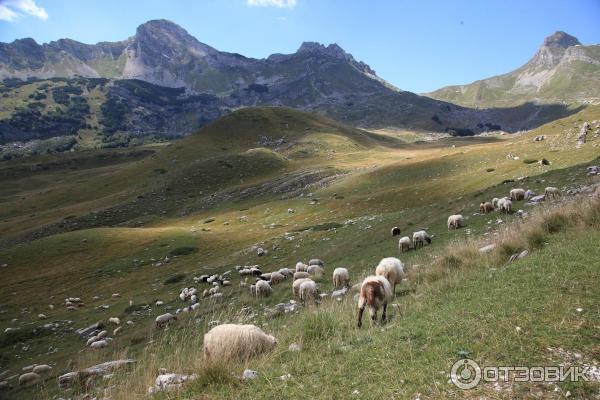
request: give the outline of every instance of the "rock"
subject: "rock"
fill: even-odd
[[[517,258],[519,259],[526,258],[524,257],[528,256],[529,252],[528,250],[524,250],[520,253],[519,254]]]
[[[37,373],[31,372],[27,372],[27,373],[20,375],[18,379],[19,385],[20,386],[24,387],[28,387],[33,385],[39,382],[41,378]]]
[[[243,379],[248,380],[252,380],[257,378],[258,376],[258,375],[257,371],[247,369],[243,371],[242,377]]]
[[[78,334],[83,337],[87,337],[94,333],[95,331],[100,330],[103,326],[103,322],[100,321],[96,323],[84,328],[81,328],[75,331]]]
[[[132,359],[126,359],[120,360],[111,361],[96,365],[80,371],[71,372],[61,375],[58,379],[58,384],[60,388],[65,389],[70,387],[77,383],[82,383],[89,378],[102,376],[122,368],[131,366],[137,361]]]
[[[600,174],[600,172],[599,167],[594,165],[595,166],[591,166],[587,167],[587,176],[591,176]]]
[[[185,382],[195,380],[198,376],[195,374],[189,375],[170,373],[162,374],[157,377],[155,381],[155,385],[149,389],[149,394],[154,394],[161,391],[167,391],[176,390],[182,388]]]
[[[533,196],[530,200],[529,202],[532,203],[537,203],[541,202],[545,200],[545,195],[539,195],[537,196]]]
[[[292,343],[288,348],[289,351],[293,352],[297,352],[301,350],[301,346],[300,345],[296,343]]]
[[[482,253],[488,253],[494,250],[496,246],[496,244],[491,244],[484,246],[480,248],[479,247],[479,252]]]

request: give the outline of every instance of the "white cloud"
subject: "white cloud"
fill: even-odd
[[[288,8],[292,8],[296,6],[296,0],[247,0],[247,6],[266,7]]]
[[[0,0],[0,20],[11,22],[23,16],[27,15],[34,16],[43,20],[45,20],[49,17],[44,8],[37,6],[34,0]]]

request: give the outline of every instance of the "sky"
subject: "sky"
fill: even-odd
[[[317,41],[325,44],[336,43],[359,60],[369,64],[379,76],[401,89],[421,93],[452,84],[467,83],[513,70],[526,62],[537,50],[545,37],[558,30],[574,35],[584,44],[600,44],[600,0],[445,0],[377,0],[199,0],[195,1],[173,0],[0,0],[0,42],[10,42],[18,38],[32,37],[39,43],[65,38],[91,43],[122,40],[133,35],[137,26],[151,19],[168,19],[180,25],[199,40],[222,51],[239,53],[249,57],[263,58],[273,53],[294,53],[303,41]]]

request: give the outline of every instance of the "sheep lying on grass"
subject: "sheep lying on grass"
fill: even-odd
[[[389,257],[381,260],[376,268],[375,273],[376,276],[383,276],[389,283],[392,287],[392,293],[395,293],[395,288],[397,284],[401,282],[404,276],[404,271],[402,262],[397,258],[393,257]]]
[[[333,284],[335,289],[341,289],[341,288],[349,286],[349,273],[347,269],[345,268],[336,268],[333,272]]]
[[[544,193],[546,199],[560,197],[560,193],[561,194],[559,189],[555,187],[546,187]]]
[[[460,215],[452,215],[448,217],[447,224],[448,229],[457,229],[463,226],[464,224],[464,218],[463,216],[459,214]]]
[[[277,342],[276,338],[263,332],[261,329],[253,325],[224,324],[216,326],[204,335],[203,349],[204,357],[208,361],[246,360],[250,358],[272,350],[276,346]]]
[[[413,247],[415,250],[419,247],[423,247],[427,244],[431,244],[431,238],[424,229],[419,231],[413,233]]]
[[[515,201],[525,200],[526,191],[523,189],[519,188],[515,188],[510,191],[510,200]]]
[[[392,300],[392,289],[390,284],[387,279],[382,276],[370,276],[365,278],[361,286],[358,303],[359,309],[357,327],[362,328],[362,317],[365,307],[368,306],[372,323],[376,323],[378,310],[383,307],[383,311],[381,321],[384,322],[386,318],[386,310],[388,302]]]
[[[409,251],[411,247],[411,239],[407,236],[405,236],[399,239],[399,244],[398,244],[400,252],[402,252]]]

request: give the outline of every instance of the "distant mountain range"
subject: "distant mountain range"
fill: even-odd
[[[251,59],[238,54],[222,52],[200,42],[179,26],[167,20],[154,20],[139,26],[135,35],[124,41],[89,45],[66,39],[39,45],[32,39],[22,39],[0,44],[0,92],[3,99],[0,109],[0,144],[21,141],[54,139],[49,146],[61,150],[82,147],[122,146],[183,136],[233,110],[250,106],[285,106],[326,115],[353,126],[375,128],[388,126],[458,135],[468,135],[490,130],[514,131],[533,127],[572,112],[568,107],[527,104],[510,109],[475,110],[397,89],[382,79],[366,64],[357,60],[334,43],[328,46],[310,42],[303,43],[294,54],[274,54],[264,59]]]
[[[564,32],[559,31],[545,39],[539,50],[526,64],[514,71],[501,75],[477,81],[470,84],[445,87],[425,95],[433,98],[458,104],[469,107],[494,107],[513,106],[529,101],[548,103],[567,102],[589,102],[600,103],[600,45],[583,46],[578,39]]]

